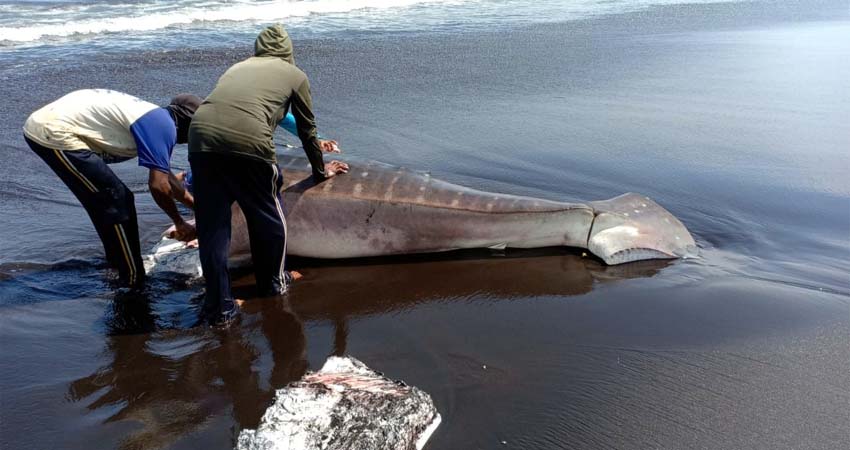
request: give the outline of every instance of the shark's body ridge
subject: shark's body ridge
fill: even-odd
[[[463,249],[486,248],[499,249],[565,246],[586,249],[610,265],[649,259],[670,259],[693,255],[697,249],[694,239],[682,223],[666,210],[647,197],[630,192],[609,200],[584,203],[570,203],[480,191],[436,179],[427,174],[376,162],[350,163],[350,172],[317,184],[313,180],[307,158],[280,154],[279,161],[284,179],[283,198],[288,230],[287,252],[291,255],[313,258],[332,259],[438,252]],[[244,216],[234,203],[231,256],[243,260],[251,256]],[[160,244],[177,249],[173,242]]]

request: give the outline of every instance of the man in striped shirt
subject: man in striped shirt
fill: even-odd
[[[149,187],[155,202],[173,220],[176,230],[173,237],[187,241],[195,238],[195,227],[183,219],[176,206],[175,199],[193,209],[195,200],[171,172],[170,161],[175,143],[186,143],[189,124],[202,99],[186,94],[175,97],[168,106],[160,107],[124,93],[102,89],[86,89],[70,93],[32,113],[24,125],[25,140],[34,152],[48,164],[77,198],[86,210],[103,244],[109,265],[118,270],[121,284],[133,287],[143,286],[145,275],[141,255],[133,194],[107,165],[138,157],[139,165],[149,169]]]

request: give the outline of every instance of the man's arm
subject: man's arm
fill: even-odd
[[[292,135],[299,136],[295,119],[292,113],[288,112],[285,116],[279,123],[279,125]],[[328,153],[342,153],[339,147],[337,141],[324,139],[319,135],[317,134],[319,144],[322,151]]]
[[[187,193],[180,182],[170,171],[170,161],[172,152],[176,142],[176,125],[168,111],[162,107],[150,111],[138,119],[130,127],[130,131],[136,143],[140,167],[146,167],[149,171],[149,186],[151,194],[157,204],[174,222],[176,231],[170,237],[187,241],[194,239],[196,233],[194,226],[184,221],[177,209],[174,199],[178,200],[190,207],[194,204],[191,194]]]
[[[315,118],[312,109],[312,100],[308,80],[306,79],[293,94],[291,108],[296,123],[298,135],[307,156],[312,166],[314,178],[320,181],[333,176],[338,173],[347,173],[348,165],[338,161],[332,161],[326,165],[323,160],[321,146],[317,137]]]
[[[166,173],[156,169],[150,169],[149,174],[149,186],[151,194],[157,204],[171,219],[175,226],[175,231],[171,237],[185,241],[189,241],[196,238],[196,231],[194,225],[186,222],[180,214],[175,203],[174,199],[179,200],[187,206],[193,207],[193,197],[183,188],[181,184],[171,172]]]
[[[189,208],[194,209],[194,199],[192,194],[185,187],[182,181],[175,176],[172,172],[168,172],[168,180],[171,191],[171,197]]]

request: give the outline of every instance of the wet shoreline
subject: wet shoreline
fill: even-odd
[[[603,199],[629,191],[647,194],[686,223],[701,247],[698,259],[606,267],[574,250],[483,252],[335,262],[293,261],[306,275],[284,299],[249,299],[241,323],[226,332],[192,327],[201,286],[197,282],[168,276],[154,279],[146,296],[133,299],[110,286],[93,228],[67,191],[24,146],[19,126],[32,109],[69,90],[86,87],[114,87],[161,103],[177,92],[207,93],[220,73],[250,48],[135,53],[119,58],[109,55],[7,76],[0,90],[8,105],[0,111],[0,386],[0,448],[231,448],[240,428],[255,428],[275,389],[321,365],[327,355],[345,353],[431,394],[444,420],[427,448],[542,448],[656,447],[663,448],[838,448],[847,441],[850,349],[849,216],[848,101],[850,16],[800,2],[781,9],[749,4],[682,6],[592,20],[450,34],[387,35],[296,41],[296,58],[311,77],[321,133],[338,138],[349,156],[430,171],[442,179],[480,189],[566,201]],[[115,168],[136,194],[144,249],[157,240],[167,221],[145,191],[145,173],[130,163]],[[250,296],[251,275],[239,279],[236,289]],[[185,150],[176,150],[176,167],[185,167]]]

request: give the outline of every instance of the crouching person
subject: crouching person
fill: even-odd
[[[186,143],[189,124],[193,114],[202,101],[199,97],[183,94],[174,98],[168,106],[160,107],[124,93],[102,89],[87,89],[70,93],[34,112],[24,124],[25,139],[31,149],[45,161],[78,199],[87,212],[101,240],[110,266],[118,270],[121,284],[137,288],[144,284],[145,274],[141,256],[137,220],[133,194],[107,165],[138,157],[138,163],[149,170],[149,187],[155,202],[173,220],[176,230],[173,237],[183,240],[195,239],[195,227],[182,219],[174,200],[193,208],[193,198],[170,171],[170,160],[175,143]]]
[[[335,160],[325,165],[318,137],[307,76],[294,64],[292,44],[284,28],[278,25],[264,29],[255,41],[255,56],[234,65],[221,76],[214,89],[196,113],[189,131],[189,152],[201,262],[206,284],[203,318],[211,324],[226,323],[236,316],[238,308],[232,296],[227,258],[229,251],[231,232],[231,204],[236,201],[246,216],[258,293],[263,296],[285,292],[290,276],[285,270],[286,227],[280,193],[283,181],[276,161],[273,131],[291,108],[298,134],[312,167],[314,178],[319,181],[348,170],[348,166]]]

